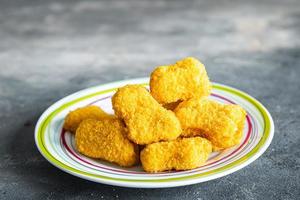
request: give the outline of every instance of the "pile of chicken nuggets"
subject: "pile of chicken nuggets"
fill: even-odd
[[[88,106],[71,111],[65,118],[64,129],[75,134],[76,149],[82,154],[92,158],[100,159],[114,163],[124,167],[130,167],[141,163],[145,171],[152,173],[173,170],[187,170],[196,168],[204,164],[212,151],[219,151],[239,144],[243,133],[246,114],[245,110],[238,105],[229,105],[221,104],[208,98],[212,87],[203,63],[194,58],[188,57],[168,66],[159,66],[151,73],[150,82],[150,92],[144,87],[140,85],[127,85],[118,89],[111,99],[115,115],[106,114],[99,106]]]

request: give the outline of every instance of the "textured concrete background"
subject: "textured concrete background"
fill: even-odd
[[[300,121],[300,78],[300,0],[251,1],[106,1],[20,1],[1,1],[0,7],[0,199],[81,199],[85,198],[98,199],[284,199],[300,199]],[[276,130],[273,142],[264,155],[251,165],[231,175],[209,182],[183,187],[167,189],[131,189],[108,186],[85,181],[67,174],[55,168],[40,155],[35,146],[33,136],[35,123],[45,109],[59,99],[78,90],[100,84],[123,79],[147,76],[155,66],[173,62],[188,55],[197,57],[205,63],[211,80],[233,86],[247,92],[257,98],[270,110],[275,122]]]

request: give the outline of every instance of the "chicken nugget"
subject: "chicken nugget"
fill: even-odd
[[[182,136],[189,137],[198,135],[206,138],[211,141],[214,147],[214,150],[218,149],[222,149],[234,146],[240,142],[242,135],[245,122],[246,112],[243,108],[238,105],[224,105],[214,101],[207,98],[194,98],[189,100],[182,102],[174,111],[178,119],[180,120],[183,131]]]
[[[66,116],[63,127],[66,131],[70,131],[71,133],[75,133],[76,130],[79,125],[83,120],[88,119],[101,119],[111,117],[113,116],[106,113],[100,108],[97,106],[92,105],[90,106],[86,106],[81,108],[77,108],[76,110],[69,112],[70,113]]]
[[[119,118],[123,119],[126,125],[127,129],[127,137],[134,142],[141,145],[161,141],[167,141],[176,139],[181,133],[181,128],[180,123],[173,112],[165,109],[155,100],[145,88],[139,85],[128,85],[121,88],[119,88],[112,98],[112,103],[115,113]]]
[[[138,146],[127,139],[125,135],[125,127],[122,121],[116,118],[106,118],[99,120],[93,119],[89,119],[82,121],[76,131],[75,137],[76,147],[78,151],[82,154],[92,158],[102,159],[111,162],[115,163],[121,166],[131,166],[137,163],[139,159]]]
[[[184,59],[177,62],[173,65],[157,67],[151,74],[150,81],[150,88],[151,94],[158,102],[162,104],[166,104],[185,100],[189,99],[193,97],[198,97],[209,96],[211,92],[211,84],[208,77],[206,72],[205,67],[201,62],[196,59],[192,57],[188,57]]]
[[[212,151],[212,145],[207,139],[199,137],[195,137],[193,138],[179,138],[176,140],[168,142],[161,142],[155,143],[148,145],[141,151],[140,155],[140,159],[143,167],[145,171],[150,172],[157,172],[171,170],[173,169],[178,170],[185,170],[197,168],[205,163],[209,155]]]

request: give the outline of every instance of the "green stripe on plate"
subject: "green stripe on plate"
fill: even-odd
[[[37,139],[37,144],[39,149],[45,158],[49,160],[53,164],[59,168],[63,170],[72,174],[85,176],[95,178],[102,180],[107,180],[120,182],[160,182],[181,181],[185,180],[196,179],[209,176],[214,174],[218,174],[233,168],[243,163],[256,154],[264,145],[269,137],[272,123],[270,118],[267,112],[263,106],[256,100],[245,93],[230,87],[216,84],[213,84],[213,88],[231,93],[236,95],[246,100],[255,106],[260,112],[263,117],[264,121],[264,129],[261,140],[259,142],[250,152],[241,158],[227,165],[217,169],[199,174],[189,175],[181,177],[160,179],[154,179],[150,180],[146,179],[133,179],[117,178],[94,174],[82,171],[67,165],[63,163],[54,157],[47,149],[44,144],[44,137],[46,132],[46,128],[54,117],[63,110],[72,105],[79,102],[95,96],[111,92],[116,90],[117,88],[108,89],[103,91],[96,92],[76,99],[64,104],[56,109],[45,118],[40,124],[38,128]],[[147,83],[143,83],[144,86],[148,85]]]

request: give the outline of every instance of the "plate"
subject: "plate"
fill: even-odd
[[[182,171],[174,171],[152,174],[144,172],[140,166],[125,168],[103,161],[89,158],[80,154],[76,149],[74,144],[74,136],[62,129],[65,116],[72,110],[87,105],[95,105],[99,106],[108,113],[113,113],[111,102],[111,98],[117,88],[121,87],[127,84],[141,84],[148,88],[149,78],[140,78],[138,79],[126,80],[93,87],[79,91],[62,99],[55,103],[46,110],[38,120],[35,130],[35,140],[37,147],[42,155],[53,165],[66,172],[81,178],[100,183],[125,187],[146,188],[157,188],[181,186],[193,184],[211,180],[230,174],[248,165],[262,155],[271,143],[274,132],[274,124],[271,116],[265,107],[255,99],[247,94],[241,91],[225,85],[213,83],[213,89],[210,98],[226,104],[237,104],[242,106],[247,112],[246,123],[240,144],[220,152],[212,153],[205,165],[192,170]]]

